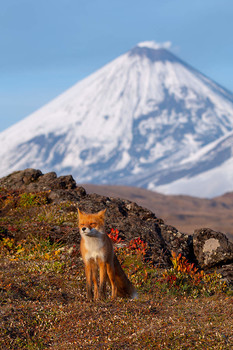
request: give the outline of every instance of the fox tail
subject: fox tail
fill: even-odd
[[[117,289],[117,295],[120,297],[128,297],[133,299],[137,299],[138,297],[137,291],[136,290],[132,283],[130,282],[122,268],[118,259],[116,255],[114,253],[114,261],[115,277]]]

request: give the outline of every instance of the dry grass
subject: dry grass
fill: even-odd
[[[209,297],[203,294],[195,298],[178,290],[171,291],[160,282],[161,272],[143,262],[143,256],[132,253],[127,249],[120,251],[119,257],[124,263],[125,269],[139,289],[139,300],[118,299],[87,303],[85,295],[85,282],[83,266],[78,249],[71,245],[52,240],[49,235],[52,225],[61,225],[61,232],[65,231],[64,223],[69,223],[68,228],[75,226],[76,215],[65,210],[71,203],[56,206],[36,200],[20,204],[18,194],[10,195],[2,192],[1,206],[2,216],[0,222],[2,236],[0,254],[0,313],[0,349],[51,349],[55,350],[82,349],[227,349],[233,349],[233,298],[230,292],[217,292]],[[5,239],[6,232],[17,238]],[[58,220],[62,217],[62,223]]]

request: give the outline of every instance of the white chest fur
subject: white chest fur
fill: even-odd
[[[89,260],[92,259],[97,260],[95,259],[99,258],[102,260],[104,260],[104,252],[102,248],[103,248],[104,244],[103,239],[102,237],[98,237],[82,236],[85,242],[85,246],[87,250],[86,254],[85,255],[85,260]]]

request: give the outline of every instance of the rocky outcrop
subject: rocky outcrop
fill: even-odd
[[[84,211],[91,212],[96,212],[107,207],[106,226],[108,233],[111,228],[119,230],[121,237],[127,240],[131,240],[133,238],[140,237],[149,245],[148,256],[156,266],[168,267],[171,263],[170,261],[171,251],[180,253],[191,261],[196,263],[202,268],[209,269],[215,268],[222,269],[223,275],[227,278],[229,282],[233,282],[232,276],[233,246],[224,234],[207,229],[196,230],[193,237],[180,232],[174,227],[167,225],[151,211],[136,204],[128,200],[117,198],[102,196],[95,194],[87,194],[84,188],[78,186],[71,175],[58,177],[54,171],[43,175],[40,170],[31,169],[15,172],[1,179],[0,180],[0,187],[29,192],[48,191],[48,199],[52,202],[62,202],[65,200],[69,200],[73,203],[72,210],[76,210],[77,207]],[[51,234],[56,235],[60,238],[60,230],[58,229]],[[69,241],[75,237],[79,237],[79,234],[74,234]]]
[[[201,268],[208,270],[216,270],[221,273],[224,278],[229,282],[233,284],[233,245],[223,233],[214,231],[208,228],[204,228],[195,230],[193,237],[193,245],[194,253]]]
[[[216,232],[208,228],[203,228],[194,231],[193,240],[193,245],[194,253],[199,263],[202,268],[209,268],[217,266],[224,265],[229,263],[233,263],[233,245],[224,234],[220,232]]]
[[[86,195],[86,190],[82,187],[78,187],[75,181],[71,175],[57,177],[56,172],[51,172],[44,174],[39,170],[29,168],[21,171],[17,171],[7,176],[0,179],[0,187],[9,189],[14,190],[21,190],[27,192],[50,191],[49,196],[50,201],[59,201],[67,199],[74,200]]]
[[[58,177],[55,172],[50,172],[46,174],[42,174],[41,170],[37,170],[29,168],[22,171],[17,171],[7,176],[0,179],[0,187],[9,188],[13,190],[18,189],[24,190],[29,192],[30,191],[44,191],[58,189],[73,189],[77,187],[75,181],[71,175]]]

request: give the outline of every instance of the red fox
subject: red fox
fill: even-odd
[[[105,213],[106,209],[94,214],[92,214],[81,212],[78,208],[79,224],[79,229],[81,237],[81,241],[80,245],[81,255],[85,265],[87,295],[88,301],[93,298],[92,285],[92,281],[94,285],[94,300],[105,297],[106,295],[106,282],[108,278],[111,285],[112,298],[116,298],[116,296],[124,297],[137,298],[137,294],[136,290],[125,274],[114,252],[112,241],[105,232]],[[99,288],[98,285],[98,269],[99,271]]]

